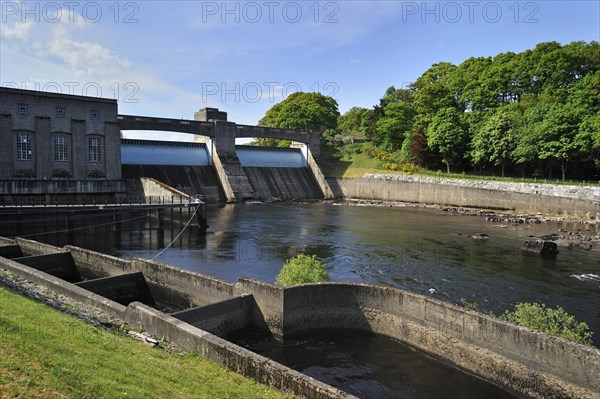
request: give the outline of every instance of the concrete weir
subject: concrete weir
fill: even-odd
[[[231,283],[145,259],[126,260],[71,246],[59,248],[29,240],[19,239],[0,239],[0,267],[48,288],[104,310],[159,337],[175,343],[184,349],[194,351],[233,370],[303,398],[352,398],[352,396],[264,357],[251,352],[224,339],[230,333],[249,325],[268,330],[274,335],[284,339],[308,330],[339,328],[368,331],[389,336],[526,397],[537,398],[598,398],[600,390],[600,350],[529,329],[422,295],[392,287],[350,283],[322,283],[283,288],[259,281],[243,278]],[[45,266],[44,258],[52,265],[65,264],[66,254],[70,254],[77,272],[83,281],[73,284],[48,273],[56,268]]]

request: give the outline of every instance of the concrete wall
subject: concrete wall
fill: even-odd
[[[252,294],[246,294],[231,299],[204,306],[184,310],[179,312],[171,313],[172,316],[187,323],[206,331],[221,337],[225,337],[231,333],[240,330],[253,323],[253,311],[257,307]]]
[[[182,321],[139,303],[133,303],[128,306],[126,317],[129,322],[139,325],[156,336],[165,338],[186,350],[193,351],[217,363],[224,365],[230,369],[258,381],[294,394],[297,398],[318,399],[357,399],[357,398],[282,365],[272,360],[259,355]]]
[[[487,189],[429,183],[378,179],[335,179],[327,179],[337,198],[395,201],[488,209],[508,210],[520,213],[540,213],[550,216],[554,215],[590,219],[600,219],[600,201],[582,200],[571,198],[565,198]]]
[[[600,353],[598,349],[573,343],[560,338],[532,330],[431,298],[411,292],[389,287],[342,283],[329,283],[286,288],[284,295],[283,322],[284,334],[295,335],[305,330],[325,328],[346,328],[370,331],[395,338],[496,383],[535,398],[593,398],[600,389]]]
[[[257,199],[267,201],[272,199],[289,200],[318,200],[323,199],[323,195],[319,186],[310,169],[306,168],[268,167],[244,167],[244,171],[255,195]]]
[[[334,199],[335,197],[333,192],[314,156],[311,148],[307,148],[307,159],[308,165],[313,175],[323,194],[323,199]]]
[[[144,259],[126,260],[77,247],[68,246],[64,248],[70,251],[83,278],[96,278],[120,275],[124,273],[142,272],[148,284],[151,293],[155,300],[162,305],[175,309],[184,309],[208,304],[232,298],[234,296],[232,284],[214,278],[178,268],[162,263]]]
[[[18,245],[19,245],[22,251],[25,256],[30,256],[50,254],[60,253],[65,252],[65,249],[57,247],[47,244],[27,239],[21,238],[17,238],[13,241]]]
[[[26,195],[49,194],[96,194],[119,193],[125,193],[127,188],[125,182],[121,180],[70,180],[0,180],[0,194],[7,195]]]
[[[234,295],[252,294],[256,303],[256,307],[253,312],[254,324],[259,327],[264,327],[277,337],[283,337],[284,331],[283,309],[284,289],[280,287],[253,279],[241,278],[234,284]]]

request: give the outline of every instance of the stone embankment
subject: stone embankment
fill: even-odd
[[[600,201],[600,181],[595,185],[586,186],[570,185],[559,185],[544,183],[525,183],[511,182],[489,181],[481,181],[420,176],[411,175],[389,174],[365,174],[362,178],[369,179],[392,180],[425,183],[429,183],[485,189],[507,191],[538,195],[580,199]]]

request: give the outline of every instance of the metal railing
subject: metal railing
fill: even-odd
[[[83,197],[71,197],[53,196],[48,198],[44,196],[24,196],[0,197],[0,207],[26,207],[39,206],[43,207],[52,206],[98,206],[103,205],[107,206],[112,205],[116,206],[131,205],[165,205],[186,204],[195,203],[197,199],[192,199],[177,195],[170,196],[129,196],[123,197],[105,196]],[[201,200],[204,198],[198,197],[197,200]]]

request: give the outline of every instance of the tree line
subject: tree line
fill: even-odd
[[[340,117],[335,99],[317,93],[295,93],[271,108],[259,123],[269,126],[308,130],[321,130],[325,136],[340,141],[359,138],[369,140],[378,148],[389,153],[401,163],[431,169],[445,167],[446,171],[472,171],[485,174],[507,174],[531,177],[597,179],[600,174],[600,44],[595,41],[589,43],[578,41],[563,45],[556,42],[539,43],[535,48],[518,53],[507,52],[491,57],[472,57],[457,65],[447,62],[436,63],[406,88],[389,87],[376,105],[371,108],[354,107]]]
[[[521,53],[505,52],[492,57],[471,57],[457,66],[448,62],[437,63],[421,75],[414,83],[403,89],[390,88],[372,109],[354,107],[339,118],[337,134],[342,137],[361,137],[369,139],[377,146],[390,152],[397,152],[400,161],[432,168],[445,164],[446,171],[472,170],[497,172],[504,176],[507,171],[516,174],[552,178],[559,170],[563,180],[569,174],[580,178],[597,177],[600,167],[600,49],[599,42],[575,42],[565,45],[548,41]]]

